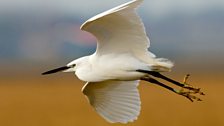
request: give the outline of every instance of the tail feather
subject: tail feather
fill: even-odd
[[[162,72],[167,72],[172,70],[170,69],[174,66],[173,62],[170,61],[170,60],[163,58],[156,58],[155,61],[156,65],[153,65],[152,68],[153,71]]]
[[[136,58],[137,58],[145,63],[149,65],[151,70],[159,72],[164,72],[171,71],[171,69],[174,65],[173,62],[170,61],[170,60],[163,58],[156,58],[156,56],[152,53],[148,51],[144,53],[140,52],[136,52],[134,53]]]

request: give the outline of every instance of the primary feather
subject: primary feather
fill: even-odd
[[[104,81],[102,82],[89,82],[83,87],[82,91],[87,97],[90,103],[94,108],[103,118],[112,123],[121,122],[119,123],[124,123],[131,122],[137,119],[138,116],[140,112],[140,103],[141,105],[139,94],[137,87],[139,81]]]

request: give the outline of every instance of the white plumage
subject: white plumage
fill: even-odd
[[[97,39],[98,40],[96,54],[97,55],[115,54],[115,53],[119,54],[124,53],[130,53],[135,57],[144,62],[151,65],[157,66],[161,66],[161,70],[162,72],[165,67],[165,71],[169,71],[169,70],[173,65],[170,61],[166,60],[156,59],[154,54],[153,54],[147,50],[150,46],[150,42],[145,31],[144,25],[139,17],[136,12],[136,9],[140,4],[143,0],[134,0],[132,1],[119,6],[97,15],[91,18],[84,23],[81,27],[82,30],[89,32],[94,35]]]
[[[146,34],[144,26],[141,20],[137,14],[136,9],[143,0],[133,0],[133,1],[126,3],[102,13],[95,16],[86,21],[81,27],[81,30],[89,32],[97,38],[97,48],[94,54],[77,59],[71,62],[64,67],[49,71],[44,73],[45,74],[53,73],[58,71],[69,72],[75,72],[76,76],[80,79],[87,82],[82,90],[97,113],[109,122],[114,123],[118,122],[123,123],[131,122],[137,119],[140,112],[140,100],[139,93],[137,88],[139,80],[148,74],[137,71],[138,70],[157,71],[155,72],[169,71],[173,65],[168,59],[156,58],[154,54],[148,51],[150,44],[149,39]]]
[[[131,122],[137,119],[140,112],[140,100],[137,86],[139,81],[128,81],[131,80],[136,80],[145,75],[134,70],[141,69],[163,71],[169,71],[172,66],[173,66],[171,62],[167,60],[156,59],[154,54],[148,51],[150,44],[143,24],[136,12],[136,9],[143,0],[134,0],[92,17],[81,26],[81,30],[89,32],[97,38],[97,47],[96,51],[93,55],[82,58],[81,61],[76,60],[68,64],[68,66],[75,64],[77,65],[75,70],[78,77],[82,80],[87,82],[83,88],[83,92],[89,99],[90,103],[99,114],[108,121],[112,123],[118,122],[123,123]],[[115,81],[109,81],[111,80],[117,80]]]
[[[99,114],[105,119],[109,122],[113,123],[118,122],[124,123],[131,122],[137,119],[137,115],[138,116],[140,112],[141,104],[139,94],[137,87],[138,85],[138,81],[104,81],[102,82],[87,82],[85,86],[83,87],[82,91],[87,97],[90,103]]]

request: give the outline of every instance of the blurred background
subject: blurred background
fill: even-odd
[[[128,1],[128,0],[51,0],[0,0],[0,126],[55,126],[110,125],[97,115],[90,106],[81,92],[81,88],[84,83],[77,79],[73,73],[58,74],[47,76],[39,75],[46,70],[64,65],[76,58],[94,53],[96,45],[96,39],[91,35],[79,29],[80,25],[89,18],[97,14]],[[201,126],[208,126],[212,125],[219,126],[224,126],[224,94],[222,90],[224,87],[223,73],[224,69],[224,0],[168,0],[145,0],[138,12],[142,18],[151,41],[151,45],[150,50],[158,56],[168,58],[174,62],[175,66],[171,72],[165,74],[181,82],[185,74],[190,73],[191,75],[189,82],[197,87],[201,87],[207,96],[202,97],[203,101],[192,103],[186,99],[154,85],[142,82],[139,88],[142,101],[142,110],[138,120],[127,125],[136,126],[136,125],[185,126],[194,125]]]

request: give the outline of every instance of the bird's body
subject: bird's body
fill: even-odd
[[[196,98],[188,94],[182,94],[171,88],[153,79],[152,77],[158,77],[173,83],[179,86],[193,90],[195,88],[191,88],[163,76],[158,72],[165,72],[170,71],[173,65],[169,60],[161,58],[156,58],[154,54],[148,51],[150,45],[149,38],[148,38],[143,24],[136,12],[136,8],[141,4],[142,0],[133,0],[133,1],[126,3],[102,13],[93,17],[88,20],[81,26],[81,30],[89,32],[97,38],[97,48],[95,53],[89,56],[82,57],[67,64],[66,66],[43,73],[46,74],[54,73],[59,71],[68,72],[75,72],[76,76],[81,80],[87,82],[82,90],[87,97],[90,103],[94,108],[103,118],[112,123],[118,122],[123,123],[131,122],[137,119],[140,112],[141,105],[139,94],[137,87],[140,80],[145,80],[162,86],[176,93],[183,95],[191,100]]]
[[[76,68],[75,73],[79,79],[88,82],[98,82],[108,80],[136,80],[140,79],[140,77],[144,76],[144,74],[136,71],[138,69],[142,69],[149,70],[151,66],[147,64],[140,61],[128,53],[118,55],[116,54],[111,54],[100,56],[98,56],[95,54],[88,56],[83,57],[71,62],[70,64],[76,64]]]

